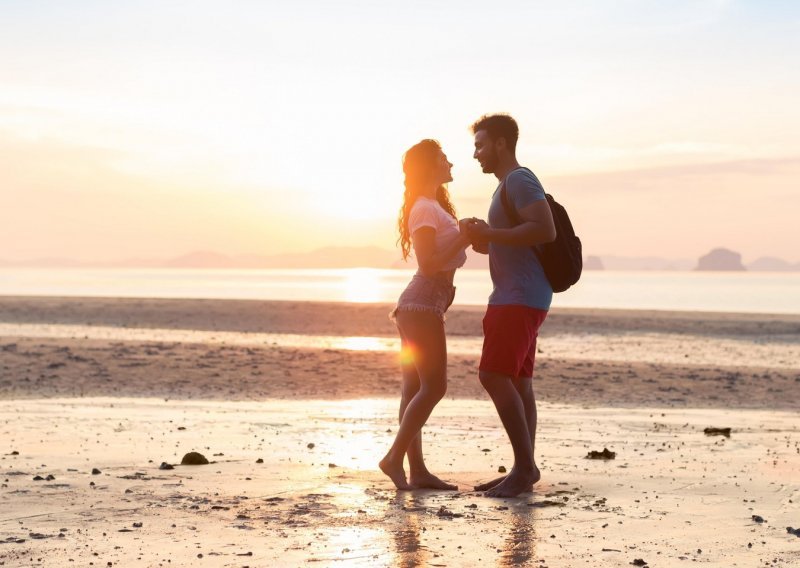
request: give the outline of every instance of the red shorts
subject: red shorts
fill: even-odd
[[[509,376],[513,378],[528,378],[533,376],[534,365],[538,332],[547,315],[548,311],[521,305],[489,305],[483,320],[484,341],[479,370]]]

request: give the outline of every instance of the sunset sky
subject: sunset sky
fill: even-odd
[[[60,257],[97,261],[136,257],[166,258],[195,250],[212,250],[231,255],[301,252],[332,245],[395,247],[395,216],[402,197],[401,154],[424,136],[440,139],[454,167],[450,190],[460,215],[483,217],[496,182],[473,161],[470,123],[485,112],[505,111],[519,119],[521,134],[518,155],[569,210],[589,255],[696,257],[719,245],[738,250],[747,262],[768,254],[800,262],[800,5],[795,2],[692,1],[480,2],[468,1],[192,2],[10,1],[0,3],[0,260]]]

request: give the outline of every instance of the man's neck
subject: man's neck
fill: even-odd
[[[502,161],[498,165],[498,167],[494,173],[498,180],[501,181],[512,171],[521,167],[514,156]]]

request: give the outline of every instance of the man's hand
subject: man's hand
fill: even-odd
[[[473,221],[469,224],[467,228],[470,240],[473,244],[478,243],[488,243],[489,239],[489,234],[491,230],[490,226],[484,220],[478,219],[473,219]]]
[[[468,237],[472,245],[473,250],[481,254],[488,254],[489,250],[488,244],[488,240],[486,237],[486,232],[489,228],[488,224],[484,221],[473,217],[466,226]]]

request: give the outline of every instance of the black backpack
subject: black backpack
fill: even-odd
[[[582,245],[580,239],[576,236],[571,222],[565,208],[556,201],[550,194],[545,194],[552,214],[556,232],[556,240],[531,247],[537,256],[544,270],[546,276],[554,292],[563,292],[579,280],[582,269]],[[500,192],[501,201],[506,214],[515,226],[523,222],[509,201],[504,181],[501,187]]]

